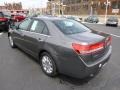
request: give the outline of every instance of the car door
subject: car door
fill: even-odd
[[[34,20],[29,29],[28,33],[25,35],[26,47],[29,51],[30,53],[31,54],[36,57],[37,56],[40,49],[41,48],[43,47],[45,39],[49,36],[44,34],[46,32],[47,33],[46,29],[47,27],[45,23],[43,21],[39,20]]]
[[[24,49],[26,49],[25,46],[25,37],[24,37],[28,30],[28,28],[32,22],[31,19],[27,19],[25,20],[17,26],[18,27],[14,30],[13,35],[15,37],[13,37],[16,44],[20,47]]]

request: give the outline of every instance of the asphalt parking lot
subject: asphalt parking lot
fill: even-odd
[[[33,58],[26,54],[22,51],[16,48],[17,49],[12,49],[9,45],[7,37],[7,33],[0,33],[0,90],[120,90],[120,57],[119,59],[120,53],[120,27],[106,27],[105,25],[93,24],[85,24],[89,27],[93,29],[111,34],[113,36],[113,40],[112,44],[113,48],[112,55],[109,62],[101,71],[98,75],[93,78],[88,78],[83,80],[77,79],[76,79],[62,75],[60,75],[54,78],[47,77],[42,71],[39,65]]]

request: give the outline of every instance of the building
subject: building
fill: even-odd
[[[109,0],[108,10],[108,14],[111,15],[117,14],[120,15],[120,0]],[[96,8],[98,9],[97,12],[99,14],[105,14],[105,10],[106,8],[105,1],[107,0],[99,0],[100,2],[99,3],[99,7]]]
[[[5,6],[0,6],[0,12],[2,10],[6,10],[8,8]]]
[[[4,3],[4,5],[7,9],[8,10],[22,10],[23,8],[22,7],[22,3],[20,2],[18,3]]]
[[[106,5],[104,4],[106,4],[106,0],[64,0],[64,3],[62,4],[66,5],[64,12],[64,14],[69,15],[86,15],[90,14],[101,15],[105,14],[106,9]],[[117,14],[120,15],[120,0],[109,0],[108,10],[108,14],[111,15]]]
[[[65,9],[64,14],[71,15],[76,15],[85,14],[89,14],[89,0],[64,0],[64,4],[66,5]]]
[[[29,11],[22,8],[22,3],[20,2],[18,3],[4,3],[4,5],[2,6],[0,6],[0,11],[3,11],[12,13],[16,14],[14,13],[18,14],[16,13],[22,13],[27,14]]]
[[[47,5],[47,13],[53,15],[61,15],[64,9],[64,4],[63,6],[62,0],[48,0]]]

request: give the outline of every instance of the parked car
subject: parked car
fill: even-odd
[[[24,15],[18,14],[12,14],[12,18],[15,22],[19,22],[23,21],[26,17]]]
[[[17,26],[16,25],[16,29],[12,30],[9,31],[8,36],[11,48],[12,47],[13,48],[17,46],[26,52],[31,55],[39,61],[42,69],[45,74],[49,76],[54,76],[58,74],[59,73],[78,78],[83,78],[87,77],[91,75],[95,75],[95,73],[99,71],[108,61],[110,57],[112,48],[111,43],[111,36],[107,34],[96,31],[91,29],[76,21],[62,18],[52,17],[35,17],[31,18],[26,19]]]
[[[68,16],[67,19],[75,20],[76,21],[81,22],[83,20],[81,18],[74,16]]]
[[[119,18],[112,16],[108,18],[106,22],[106,26],[111,25],[112,26],[116,26],[117,28],[118,24],[118,19]]]
[[[0,31],[8,31],[9,27],[9,23],[10,15],[8,15],[4,12],[0,11]]]
[[[98,23],[99,21],[98,17],[96,16],[90,16],[84,20],[85,22],[94,23]]]

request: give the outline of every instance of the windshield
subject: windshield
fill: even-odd
[[[89,31],[91,30],[82,24],[76,21],[72,20],[54,20],[53,22],[60,30],[62,32],[65,34],[69,34],[67,35],[71,34],[75,34]]]
[[[99,19],[95,16],[92,16],[93,19]]]
[[[117,17],[109,17],[108,21],[109,20],[113,20],[117,21]]]
[[[0,17],[3,17],[3,15],[0,11]]]

